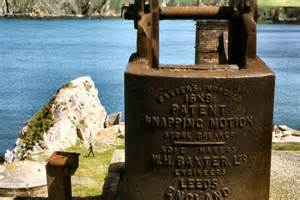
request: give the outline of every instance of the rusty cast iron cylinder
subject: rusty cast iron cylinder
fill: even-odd
[[[268,200],[269,196],[274,93],[275,77],[273,72],[261,59],[256,56],[256,25],[253,12],[250,8],[238,10],[238,14],[231,13],[232,8],[225,7],[215,8],[199,7],[158,9],[157,1],[149,0],[146,9],[143,9],[143,1],[137,1],[139,5],[136,10],[134,4],[127,8],[131,11],[124,16],[134,19],[138,33],[138,45],[137,52],[132,55],[125,71],[125,159],[124,194],[125,200],[255,200]],[[214,23],[225,24],[214,33],[218,37],[226,38],[224,33],[229,23],[228,34],[228,45],[219,43],[205,43],[206,40],[198,41],[197,49],[200,53],[223,52],[226,58],[224,63],[220,59],[216,62],[204,63],[210,59],[196,61],[197,65],[159,65],[159,19],[183,19],[192,18],[201,19],[205,17],[209,18],[227,20]],[[211,31],[215,26],[202,20],[200,32]],[[203,54],[198,54],[199,59]]]

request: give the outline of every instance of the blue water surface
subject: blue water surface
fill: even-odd
[[[17,19],[0,19],[0,133],[0,153],[13,146],[19,130],[29,118],[45,104],[61,85],[80,76],[91,76],[99,90],[99,96],[108,113],[123,111],[124,102],[123,97],[123,72],[131,53],[135,51],[136,35],[132,22],[123,20],[39,20]],[[259,54],[276,73],[277,79],[276,84],[275,117],[275,124],[286,124],[294,128],[300,129],[299,119],[300,101],[299,97],[300,93],[300,25],[258,25],[258,48]],[[191,21],[162,21],[161,26],[161,63],[194,63],[195,22]]]

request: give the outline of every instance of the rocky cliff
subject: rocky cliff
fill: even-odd
[[[81,77],[74,80],[61,87],[49,102],[27,122],[20,132],[14,149],[6,152],[5,157],[8,162],[25,159],[27,157],[32,153],[48,151],[50,152],[72,146],[79,142],[84,143],[88,143],[97,137],[99,133],[103,130],[105,121],[107,115],[104,107],[102,106],[98,97],[98,92],[94,85],[93,81],[88,77]]]
[[[119,16],[121,8],[122,3],[128,0],[16,0],[0,0],[0,15],[4,16],[25,17],[35,17],[39,18],[48,17],[80,17],[84,16],[93,17],[114,17]]]
[[[266,23],[300,23],[300,7],[260,7],[259,9],[258,7],[259,18],[259,22]]]
[[[121,13],[121,7],[123,3],[133,2],[130,0],[16,0],[0,0],[0,16],[13,17],[47,18],[62,17],[94,17],[98,18],[105,17],[120,17]],[[276,23],[300,23],[300,7],[259,7],[259,22]],[[161,6],[179,6],[198,5],[198,0],[184,0],[180,1],[170,0],[160,0]],[[228,5],[229,0],[200,0],[201,5],[209,4],[210,5]]]
[[[15,17],[49,18],[58,17],[120,17],[121,13],[121,7],[123,3],[131,2],[134,0],[0,0],[0,16]],[[259,22],[284,23],[300,23],[300,7],[259,7],[259,13],[260,17]],[[184,0],[180,1],[172,0],[160,0],[161,6],[179,6],[198,5],[198,0]],[[201,5],[209,4],[210,5],[228,5],[230,0],[200,0]]]

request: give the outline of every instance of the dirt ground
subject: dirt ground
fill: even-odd
[[[271,187],[270,200],[300,200],[300,152],[291,152],[273,151],[272,155],[271,178]]]

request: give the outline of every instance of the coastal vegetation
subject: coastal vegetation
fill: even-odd
[[[103,130],[106,117],[107,114],[98,97],[98,90],[95,88],[94,83],[90,77],[80,77],[66,84],[59,89],[57,91],[49,102],[47,103],[35,114],[27,122],[21,130],[15,146],[12,150],[9,150],[5,153],[7,162],[12,162],[16,160],[22,160],[37,152],[46,151],[52,152],[59,149],[63,149],[75,145],[78,140],[86,144],[91,140],[95,139],[99,131]]]
[[[23,149],[28,150],[32,150],[35,144],[41,140],[42,140],[43,134],[46,132],[53,126],[54,122],[52,107],[54,103],[54,98],[52,98],[48,103],[31,118],[27,123],[27,130],[25,134],[22,132],[20,133],[20,137],[23,141]]]
[[[10,0],[0,0],[0,16],[37,17],[37,18],[42,17],[81,17],[85,16],[94,17],[121,17],[121,8],[124,3],[132,3],[132,0],[87,0],[83,1],[73,0],[51,1],[47,0],[24,0],[20,1]],[[262,10],[264,6],[265,7],[300,7],[300,1],[296,0],[258,0],[258,5]],[[185,6],[198,5],[198,0],[161,0],[160,3],[164,6]],[[222,2],[229,2],[229,0],[214,0],[209,1],[205,0],[200,0],[199,3],[211,5],[217,2],[222,4]]]

